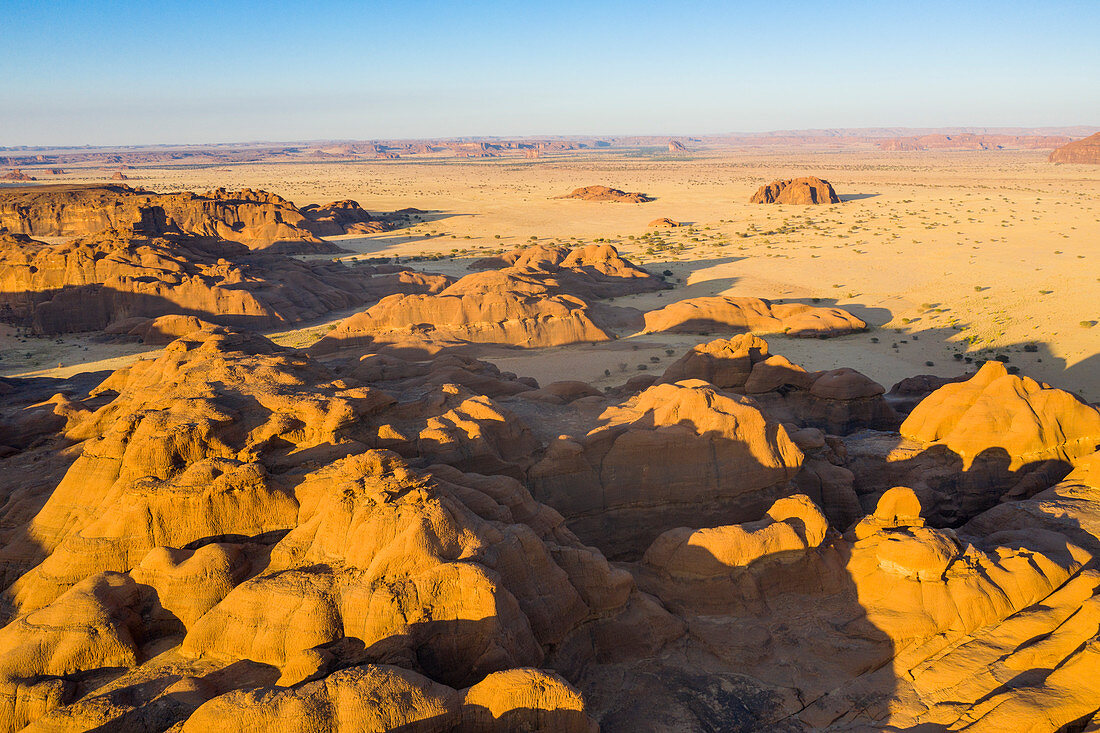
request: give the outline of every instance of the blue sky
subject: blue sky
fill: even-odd
[[[28,2],[0,0],[0,145],[192,143],[196,142],[550,134],[684,134],[831,127],[1100,124],[1100,1],[952,2],[650,2],[312,3],[244,2]]]

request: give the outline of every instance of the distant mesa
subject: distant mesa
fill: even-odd
[[[34,181],[36,178],[29,176],[19,169],[14,169],[1,176],[0,175],[0,180],[25,181]]]
[[[1086,138],[1067,143],[1053,151],[1049,157],[1049,162],[1058,163],[1100,164],[1100,132]]]
[[[959,134],[931,133],[926,135],[892,138],[879,142],[878,147],[885,151],[917,151],[940,150],[967,151],[986,151],[1012,149],[1050,149],[1069,142],[1070,138],[1059,135],[1035,135],[957,133]]]
[[[686,148],[680,141],[676,140],[670,140],[668,144],[668,151],[672,153],[681,152],[685,152]]]
[[[815,177],[801,177],[796,179],[778,180],[762,187],[750,198],[750,203],[770,203],[803,205],[812,204],[831,204],[840,203],[840,199],[829,182]]]
[[[577,188],[567,195],[554,197],[560,199],[576,199],[590,201],[605,201],[627,203],[642,203],[649,202],[655,199],[642,193],[632,193],[604,186],[599,185]]]
[[[676,227],[680,226],[680,223],[666,217],[662,217],[652,221],[647,225],[650,227]]]
[[[52,184],[39,186],[10,188],[0,192],[0,227],[32,236],[58,237],[91,235],[114,228],[137,227],[143,234],[154,235],[176,231],[242,243],[254,250],[276,251],[288,254],[338,253],[344,251],[320,237],[382,230],[389,221],[378,221],[352,200],[299,208],[285,198],[260,190],[228,191],[220,188],[200,194],[190,192],[160,193],[123,184],[90,185]]]
[[[52,175],[61,175],[66,174],[64,170],[60,168],[51,168],[48,172]]]

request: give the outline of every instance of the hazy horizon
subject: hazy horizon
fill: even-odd
[[[1100,18],[1100,4],[1090,2],[925,4],[917,12],[907,4],[858,2],[835,8],[800,2],[773,2],[766,7],[705,2],[674,8],[652,3],[559,3],[541,8],[495,1],[464,9],[436,3],[403,3],[399,7],[329,2],[314,5],[239,3],[228,9],[213,3],[95,2],[21,5],[7,9],[11,33],[0,50],[0,146],[211,144],[215,142],[553,136],[682,136],[835,128],[1080,127],[1100,119],[1100,60],[1092,34]]]

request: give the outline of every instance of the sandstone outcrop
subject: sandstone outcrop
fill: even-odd
[[[49,245],[19,234],[0,232],[0,317],[42,334],[103,330],[122,321],[134,328],[139,324],[131,319],[151,319],[166,315],[191,316],[227,325],[249,328],[263,328],[297,322],[374,301],[391,294],[438,292],[449,282],[446,278],[408,271],[325,262],[304,262],[272,253],[253,253],[238,243],[176,233],[150,237],[130,231],[111,230],[67,244]],[[177,328],[166,333],[174,336],[183,335]]]
[[[648,227],[667,227],[674,228],[680,226],[680,224],[674,220],[666,217],[663,217],[649,222]]]
[[[252,249],[292,253],[325,253],[341,251],[338,247],[322,240],[321,236],[378,230],[377,221],[351,200],[301,209],[275,194],[247,189],[235,192],[218,189],[201,194],[188,192],[159,193],[122,184],[94,185],[50,184],[0,190],[0,226],[26,235],[52,237],[93,235],[114,228],[139,227],[144,234],[159,235],[177,229],[186,233],[238,242]]]
[[[769,203],[802,205],[813,204],[831,204],[840,203],[840,199],[829,182],[815,177],[801,177],[793,179],[778,180],[761,187],[750,199],[750,203]]]
[[[1050,162],[1057,163],[1100,164],[1100,132],[1086,138],[1070,142],[1054,150],[1049,157]]]
[[[945,384],[917,405],[901,425],[898,438],[869,435],[848,440],[849,466],[859,477],[855,488],[862,494],[872,498],[889,485],[905,484],[919,491],[930,517],[943,524],[960,524],[1001,501],[1028,498],[1057,483],[1100,445],[1100,411],[1069,393],[1008,372],[1001,362],[988,362],[966,381]]]
[[[322,237],[356,233],[377,233],[388,229],[386,222],[369,214],[354,200],[344,200],[323,205],[312,204],[301,208],[302,214],[308,218],[309,222],[306,226],[313,234]]]
[[[623,403],[609,407],[599,417],[600,426],[583,436],[564,436],[550,444],[543,459],[528,474],[534,495],[563,513],[579,536],[614,557],[640,552],[657,535],[703,512],[717,520],[733,521],[759,515],[775,499],[791,491],[788,483],[798,471],[804,457],[781,425],[768,419],[751,399],[722,394],[712,386],[697,379],[653,386]],[[662,455],[660,463],[645,458]]]
[[[839,308],[818,307],[795,303],[774,304],[765,299],[727,296],[710,296],[685,299],[645,314],[645,332],[691,333],[708,334],[715,332],[781,332],[793,337],[827,337],[865,330],[868,324],[855,316]]]
[[[347,318],[312,348],[320,354],[350,347],[380,349],[412,353],[430,353],[477,344],[489,344],[536,347],[609,340],[613,322],[603,323],[604,312],[596,313],[588,301],[666,288],[664,281],[622,259],[614,247],[593,245],[574,249],[541,246],[515,250],[498,257],[476,261],[471,267],[486,270],[469,274],[434,295],[389,297],[363,312]]]
[[[696,346],[667,368],[658,382],[671,383],[686,379],[702,379],[724,390],[752,396],[761,407],[779,421],[828,431],[834,434],[843,434],[867,428],[886,430],[896,429],[901,419],[883,397],[884,388],[855,370],[844,368],[810,373],[780,355],[770,353],[767,342],[751,334],[742,334],[729,339],[720,339]]]
[[[430,397],[403,404],[379,389],[347,383],[303,354],[275,346],[264,339],[209,326],[171,343],[160,357],[115,373],[95,391],[110,400],[67,426],[67,438],[83,443],[81,453],[25,531],[23,543],[9,543],[0,555],[7,577],[19,577],[5,592],[11,609],[0,658],[0,722],[7,731],[27,725],[89,727],[134,724],[202,730],[213,718],[240,727],[336,699],[340,717],[385,730],[417,708],[369,705],[357,713],[343,706],[353,699],[419,696],[453,728],[497,731],[517,724],[568,730],[593,730],[578,692],[557,675],[529,667],[546,663],[572,671],[615,650],[622,623],[645,623],[657,646],[680,633],[675,620],[637,591],[630,576],[578,541],[558,513],[539,503],[513,478],[464,473],[457,467],[468,454],[450,452],[451,437],[471,443],[470,428],[494,429],[485,397],[466,424]],[[421,461],[454,461],[416,470],[394,453],[370,447],[390,437],[381,424],[402,424],[401,410],[426,416],[429,433],[421,435],[416,453]],[[119,685],[90,691],[77,682],[123,670]],[[147,696],[115,693],[139,681],[152,685]],[[501,436],[514,450],[530,452],[516,435]],[[182,678],[188,681],[165,698],[159,692]]]
[[[19,169],[14,169],[0,176],[0,180],[25,181],[33,181],[37,179],[28,175]]]
[[[991,361],[984,364],[973,377],[965,381],[942,386],[917,406],[899,429],[902,435],[913,440],[945,446],[963,459],[964,468],[968,468],[983,452],[1001,448],[1010,459],[1008,468],[1013,470],[1030,463],[1055,460],[1071,464],[1081,457],[1092,454],[1100,444],[1100,410],[1084,402],[1074,395],[1026,377],[1010,374],[1001,362]]]
[[[652,198],[642,193],[632,193],[600,185],[577,188],[567,195],[554,197],[560,199],[578,199],[588,201],[631,203],[643,203],[652,201]]]
[[[179,314],[115,325],[138,338],[175,338],[158,356],[103,376],[0,379],[0,731],[312,731],[959,730],[1088,730],[1100,724],[1096,636],[1100,623],[1100,412],[1074,396],[989,364],[960,381],[920,377],[893,396],[918,402],[902,425],[879,384],[850,368],[811,372],[774,353],[751,332],[698,345],[665,369],[604,392],[578,380],[539,383],[458,354],[336,353],[323,357]],[[550,249],[517,254],[466,281],[460,298],[488,300],[496,283],[511,281],[513,296],[579,299],[569,288],[618,293],[621,267],[607,252],[578,256]],[[18,246],[42,246],[10,233]]]

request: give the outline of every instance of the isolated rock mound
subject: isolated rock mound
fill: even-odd
[[[37,179],[26,174],[21,169],[14,169],[0,176],[0,180],[23,181],[33,181]]]
[[[648,227],[666,227],[673,228],[678,227],[681,225],[676,221],[666,217],[663,217],[649,222]]]
[[[88,236],[113,228],[138,227],[144,234],[157,235],[177,229],[187,233],[243,243],[251,249],[261,249],[291,253],[334,253],[342,250],[318,237],[357,231],[355,227],[372,222],[372,217],[352,202],[348,201],[300,210],[292,203],[274,194],[248,189],[234,192],[218,189],[201,194],[188,192],[159,193],[122,184],[97,185],[52,184],[0,190],[0,227],[33,236]]]
[[[706,334],[717,332],[781,332],[793,337],[825,337],[841,335],[866,330],[866,322],[839,308],[819,307],[795,303],[774,304],[765,299],[745,297],[711,296],[686,299],[673,303],[661,309],[645,313],[645,332],[691,333]]]
[[[554,197],[560,199],[577,199],[589,201],[632,203],[642,203],[649,202],[654,199],[642,193],[632,193],[600,185],[577,188],[567,195]]]
[[[0,318],[43,334],[102,330],[125,320],[178,314],[245,328],[262,328],[298,322],[373,301],[392,293],[437,292],[449,283],[446,278],[407,271],[385,272],[372,266],[349,266],[328,262],[304,262],[277,254],[252,253],[242,244],[171,232],[152,237],[128,231],[111,230],[67,244],[49,245],[18,234],[0,232]]]
[[[1049,157],[1049,161],[1055,163],[1100,164],[1100,132],[1086,138],[1067,143],[1053,151]]]
[[[840,203],[840,199],[829,182],[815,177],[802,177],[793,179],[778,180],[761,187],[750,199],[750,203],[770,203],[803,205],[808,204],[831,204]]]

